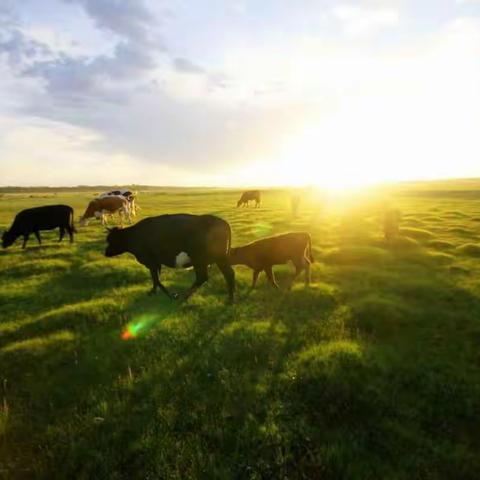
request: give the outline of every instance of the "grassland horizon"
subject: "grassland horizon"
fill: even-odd
[[[469,186],[474,188],[480,185],[480,177],[476,176],[466,177],[418,178],[413,177],[409,179],[382,181],[377,181],[372,184],[359,185],[354,187],[340,187],[319,185],[314,182],[304,182],[300,184],[254,184],[248,183],[240,185],[190,185],[129,183],[95,184],[61,185],[48,185],[44,184],[30,185],[0,185],[0,193],[18,193],[50,191],[60,192],[65,191],[105,191],[115,188],[130,188],[134,190],[185,189],[235,190],[242,191],[249,189],[274,190],[310,189],[323,190],[342,190],[347,192],[364,191],[379,188],[404,187],[418,186],[424,188],[429,186],[437,188],[441,186],[456,190],[465,188]]]

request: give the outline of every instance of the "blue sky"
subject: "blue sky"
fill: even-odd
[[[56,185],[141,183],[160,185],[215,185],[309,183],[340,185],[399,179],[480,176],[478,131],[480,126],[480,0],[396,0],[318,1],[180,0],[0,0],[0,185]]]

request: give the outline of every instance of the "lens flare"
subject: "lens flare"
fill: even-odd
[[[129,323],[124,331],[122,332],[121,337],[124,340],[128,340],[136,338],[140,335],[146,333],[153,325],[156,322],[157,318],[156,316],[144,316],[136,321]]]

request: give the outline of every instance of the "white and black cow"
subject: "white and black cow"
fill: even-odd
[[[134,255],[137,261],[149,269],[153,284],[151,293],[155,293],[158,288],[171,298],[177,298],[179,295],[172,295],[160,281],[161,269],[163,265],[174,268],[184,268],[193,267],[196,275],[196,279],[191,287],[182,297],[186,299],[198,288],[208,280],[208,266],[213,263],[217,264],[225,279],[228,287],[229,301],[233,301],[235,282],[235,275],[228,259],[231,240],[231,229],[227,222],[215,216],[209,215],[173,214],[146,218],[132,226],[124,229],[113,228],[109,230],[105,256],[112,257],[128,252]]]

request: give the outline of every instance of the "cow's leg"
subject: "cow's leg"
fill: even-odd
[[[309,282],[309,279],[307,283],[307,277],[309,277],[309,270],[310,264],[304,256],[300,257],[302,258],[296,258],[292,260],[296,270],[291,282],[290,287],[291,288],[292,287],[295,280],[301,273],[305,268],[306,271],[306,276],[305,281],[307,286]]]
[[[23,235],[23,243],[22,247],[23,249],[25,248],[29,238],[29,233],[27,233]]]
[[[256,286],[259,275],[261,272],[261,270],[255,270],[253,271],[252,280],[252,285],[251,287],[253,290]]]
[[[59,234],[59,238],[58,242],[61,242],[64,237],[65,233],[65,229],[64,227],[60,227]]]
[[[279,287],[277,283],[276,282],[274,274],[272,268],[272,266],[270,266],[264,269],[268,279],[274,288],[279,289]]]
[[[196,277],[194,282],[190,288],[185,294],[181,296],[185,301],[199,288],[208,280],[208,266],[205,264],[194,264],[194,269]]]
[[[129,213],[128,207],[124,207],[126,208],[122,208],[119,212],[120,220],[122,228],[123,228],[123,221],[128,222],[130,222]]]
[[[216,263],[223,275],[227,284],[229,300],[232,304],[234,300],[235,282],[235,273],[233,269],[226,258]]]
[[[38,230],[36,230],[34,231],[35,237],[36,237],[39,244],[40,246],[41,244],[41,239],[40,234]]]
[[[311,262],[309,258],[305,257],[304,256],[305,266],[305,286],[309,286],[310,285],[311,277]]]
[[[161,266],[152,266],[154,267],[149,267],[150,275],[151,273],[152,283],[152,288],[149,293],[151,295],[155,294],[158,287],[159,288],[171,299],[174,297],[172,295],[160,281]]]

